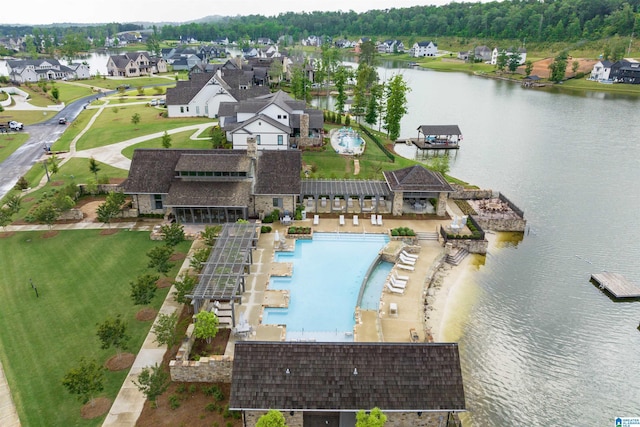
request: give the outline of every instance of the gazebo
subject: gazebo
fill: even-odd
[[[446,202],[448,194],[455,191],[451,186],[439,172],[431,171],[420,165],[413,166],[393,171],[387,171],[383,172],[387,184],[389,188],[393,193],[393,215],[400,215],[404,212],[415,212],[416,206],[425,206],[432,199],[436,199],[435,214],[438,216],[444,216],[446,211]]]

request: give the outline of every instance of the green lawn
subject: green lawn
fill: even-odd
[[[191,140],[190,137],[196,132],[192,131],[186,131],[170,135],[171,139],[171,149],[211,149],[212,147],[210,139],[202,140]],[[162,143],[162,138],[151,139],[125,148],[122,152],[124,156],[130,159],[133,157],[133,153],[135,149],[144,148],[163,148]],[[206,132],[200,136],[208,136],[207,132]]]
[[[50,111],[40,110],[14,110],[6,109],[0,113],[0,121],[5,122],[12,120],[16,120],[25,124],[25,130],[28,125],[39,123],[46,120],[53,118],[58,112],[54,110]]]
[[[59,100],[67,104],[84,97],[94,94],[95,92],[88,87],[75,85],[65,82],[58,82],[57,86],[59,90]]]
[[[13,133],[0,133],[0,163],[4,161],[8,157],[23,144],[28,140],[29,136],[27,133],[11,132]]]
[[[131,352],[137,353],[152,323],[135,320],[135,313],[142,307],[132,305],[129,283],[146,271],[147,251],[160,243],[149,240],[149,233],[121,231],[113,235],[101,236],[98,230],[63,231],[52,238],[43,238],[43,232],[22,232],[3,238],[0,247],[0,268],[4,274],[0,287],[0,342],[2,350],[0,355],[22,424],[26,426],[99,426],[105,417],[84,421],[80,415],[81,403],[62,386],[61,380],[67,371],[75,366],[81,357],[94,358],[102,364],[117,351],[113,349],[101,350],[95,325],[119,314],[127,321]],[[106,372],[105,390],[100,394],[114,399],[128,371],[119,372]],[[158,309],[169,289],[159,289],[152,305]],[[187,252],[190,242],[184,242],[178,247],[177,252]],[[39,295],[37,299],[31,283],[37,288]],[[175,277],[178,266],[170,274]]]
[[[129,85],[132,90],[139,86],[164,85],[175,86],[175,80],[159,77],[147,77],[115,79],[109,78],[97,78],[95,77],[91,79],[83,80],[81,82],[90,86],[97,87],[109,90],[116,90],[116,88],[122,85]]]
[[[81,150],[114,144],[134,138],[183,126],[212,122],[210,118],[165,118],[160,116],[163,110],[150,107],[146,105],[134,105],[118,107],[107,107],[97,119],[89,131],[79,141],[76,148]],[[62,151],[71,139],[65,138],[61,145],[54,145],[54,149]],[[131,121],[131,117],[137,113],[140,117],[140,122],[135,126]],[[95,114],[95,110],[86,110],[81,114]],[[77,124],[80,129],[85,128],[81,124]]]

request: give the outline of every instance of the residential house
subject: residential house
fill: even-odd
[[[504,52],[508,58],[515,54],[519,54],[519,65],[523,65],[526,62],[527,52],[525,48],[511,48],[507,49],[495,47],[492,52],[490,63],[492,65],[496,65],[499,55]]]
[[[300,43],[304,46],[320,46],[321,44],[321,40],[318,36],[312,35],[311,35],[304,39]]]
[[[227,140],[231,142],[234,149],[242,149],[246,147],[248,138],[255,138],[259,150],[284,150],[301,145],[317,145],[322,139],[324,119],[322,111],[306,107],[306,102],[295,100],[284,92],[279,91],[238,102],[225,103],[220,105],[220,126],[227,132]]]
[[[466,61],[469,59],[469,51],[461,51],[457,53],[457,59],[463,60]]]
[[[378,53],[403,53],[405,49],[403,42],[399,40],[386,40],[378,44],[377,49]]]
[[[432,41],[422,41],[414,43],[414,44],[410,50],[410,56],[415,57],[432,57],[436,56],[438,48],[436,43]]]
[[[128,177],[121,186],[124,193],[132,196],[132,206],[141,214],[163,214],[168,219],[183,223],[211,224],[233,222],[239,219],[256,218],[277,209],[294,211],[300,190],[301,152],[297,150],[277,151],[260,151],[256,149],[256,142],[251,142],[245,150],[230,150],[226,149],[210,150],[138,149],[134,152]]]
[[[492,57],[492,50],[486,46],[482,45],[483,46],[479,46],[475,47],[473,52],[474,60],[478,62],[490,62]]]
[[[184,55],[175,56],[169,61],[169,65],[173,71],[187,71],[197,66],[200,66],[205,64],[201,55],[195,54],[182,54]]]
[[[334,46],[338,48],[351,48],[355,46],[355,42],[350,41],[345,39],[339,39],[334,42]]]
[[[361,45],[364,43],[369,42],[372,40],[368,37],[361,37],[356,43],[354,47],[354,51],[357,55],[358,54],[361,52]]]
[[[167,62],[162,58],[151,57],[148,52],[130,52],[120,55],[111,55],[107,62],[107,71],[110,76],[129,77],[136,77],[158,73],[163,73],[167,72]]]
[[[356,424],[356,414],[360,411],[378,408],[387,416],[387,425],[420,427],[459,425],[458,413],[465,411],[464,386],[457,343],[451,343],[270,342],[240,341],[235,345],[229,406],[231,410],[243,411],[245,425],[253,425],[270,409],[278,410],[284,415],[286,424],[294,426],[352,426]]]
[[[217,118],[220,104],[224,102],[236,102],[257,96],[269,93],[268,86],[257,86],[253,84],[253,72],[238,69],[230,60],[214,73],[191,73],[189,81],[178,81],[175,88],[168,88],[166,96],[167,112],[169,117],[202,117]]]
[[[640,84],[640,62],[627,58],[626,59],[620,60],[611,65],[610,78],[613,82],[617,83]]]
[[[44,80],[67,80],[84,79],[89,78],[89,67],[84,64],[72,64],[69,66],[62,65],[57,59],[39,59],[37,60],[7,60],[7,64],[8,74],[11,81],[17,83],[37,82]]]
[[[597,62],[594,66],[591,72],[590,76],[590,80],[601,81],[610,81],[610,76],[611,68],[614,62],[607,60],[603,60]]]
[[[259,37],[256,42],[257,44],[262,45],[272,45],[273,43],[273,42],[270,38],[266,37]]]

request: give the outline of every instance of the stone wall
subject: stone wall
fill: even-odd
[[[436,208],[436,215],[440,217],[444,217],[446,213],[446,202],[448,194],[448,193],[441,192],[440,194],[439,192],[438,200]]]
[[[299,147],[313,147],[322,146],[323,141],[321,137],[310,137],[294,137],[290,138],[290,143]]]
[[[81,209],[75,208],[70,209],[70,210],[63,212],[59,215],[58,220],[82,220],[83,218],[83,213]]]
[[[486,190],[478,189],[468,189],[458,184],[451,184],[455,191],[449,194],[449,199],[475,200],[485,199],[489,199],[493,198],[493,191],[485,189]]]
[[[229,356],[212,356],[208,357],[202,357],[199,361],[195,361],[183,360],[185,361],[172,360],[169,364],[171,380],[175,382],[203,382],[226,383],[231,383],[232,375],[233,358]]]
[[[273,200],[274,196],[255,196],[255,201],[254,206],[255,210],[254,215],[269,215],[274,209],[278,209],[281,213],[285,210],[287,210],[293,214],[295,210],[296,203],[295,202],[296,197],[292,196],[282,197],[283,207],[274,208],[273,204]],[[263,219],[263,216],[259,219]]]
[[[466,249],[469,253],[482,254],[486,254],[488,247],[488,240],[458,239],[449,239],[446,243],[451,243],[453,248],[459,248]]]
[[[526,227],[526,220],[521,218],[513,219],[489,219],[485,218],[475,217],[476,220],[483,230],[488,230],[508,232],[524,232]]]

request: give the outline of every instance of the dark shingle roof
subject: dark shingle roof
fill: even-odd
[[[190,75],[190,79],[186,81],[178,81],[176,87],[166,89],[166,101],[168,105],[181,105],[188,104],[195,96],[215,75],[207,73],[194,73]]]
[[[256,185],[254,191],[255,194],[300,194],[300,173],[302,165],[301,152],[297,150],[281,150],[275,151],[267,150],[259,151]]]
[[[200,181],[175,181],[172,185],[169,193],[165,201],[165,206],[179,206],[202,207],[214,206],[223,207],[243,207],[248,206],[251,190],[251,182],[222,182]]]
[[[179,158],[187,150],[176,150],[138,149],[134,151],[128,177],[121,185],[125,193],[152,194],[164,194],[168,193],[174,175],[174,167]]]
[[[251,171],[251,162],[245,150],[217,150],[213,152],[194,154],[183,154],[176,164],[175,171],[192,171],[245,172]]]
[[[462,134],[458,126],[459,125],[422,125],[417,129],[422,133],[427,136],[450,135],[460,135]]]
[[[235,348],[230,403],[230,409],[257,410],[270,408],[281,410],[322,410],[354,411],[376,407],[384,411],[465,411],[464,391],[457,343],[343,343],[237,342]]]
[[[392,191],[415,192],[454,192],[453,188],[450,186],[439,172],[431,171],[418,164],[413,166],[393,171],[384,171],[383,174],[387,183]]]

